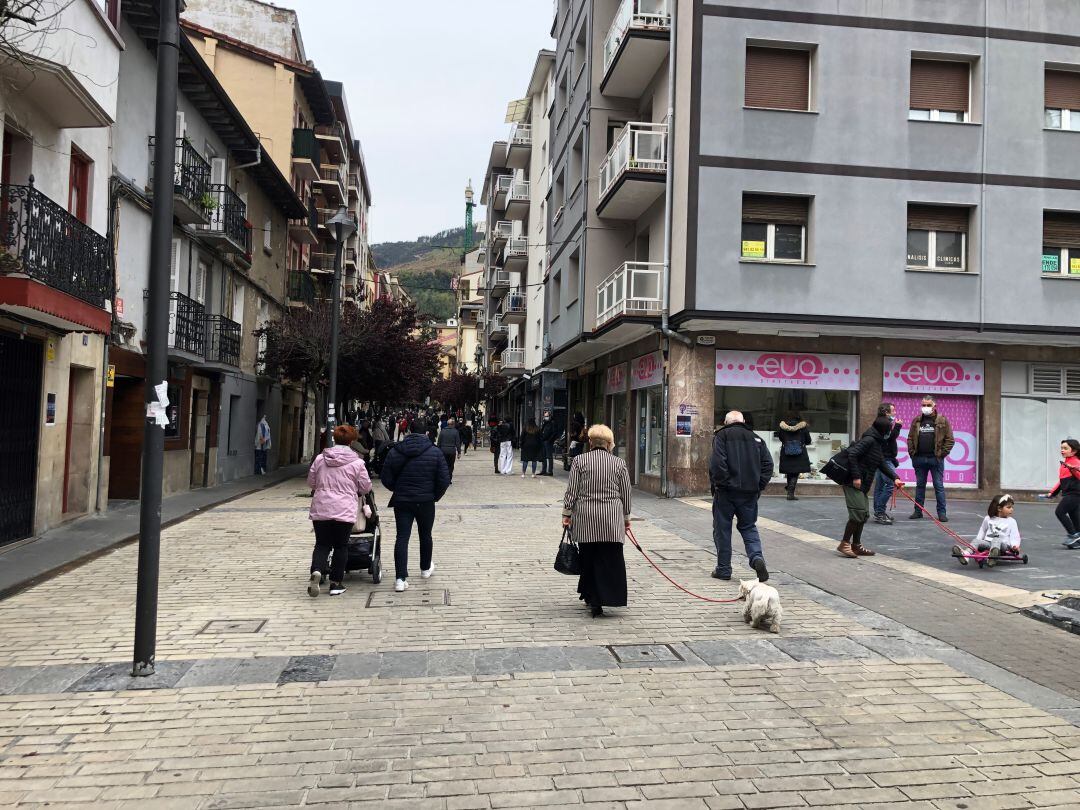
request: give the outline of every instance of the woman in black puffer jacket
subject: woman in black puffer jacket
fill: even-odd
[[[897,489],[903,486],[892,463],[884,456],[884,446],[893,425],[889,417],[879,416],[858,441],[852,444],[847,450],[850,479],[848,484],[843,486],[848,515],[848,521],[845,527],[843,538],[836,551],[844,557],[873,556],[875,552],[864,547],[861,540],[863,528],[869,517],[869,505],[868,494],[873,484],[876,471],[880,471],[894,480]]]

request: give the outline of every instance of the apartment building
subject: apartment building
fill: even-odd
[[[485,339],[489,365],[511,380],[495,405],[496,411],[523,426],[530,418],[539,422],[547,411],[565,422],[566,392],[564,376],[557,369],[543,367],[544,339],[545,276],[549,254],[547,208],[551,179],[550,152],[552,96],[554,85],[555,53],[544,49],[538,54],[524,97],[509,104],[506,122],[513,126],[508,140],[493,143],[480,202],[486,206],[485,236],[482,252],[486,271],[487,312],[493,313],[486,323]]]
[[[477,350],[480,349],[481,363],[483,358],[483,334],[485,327],[485,298],[484,289],[486,269],[483,265],[483,258],[480,248],[475,248],[464,255],[461,272],[457,281],[457,327],[455,354],[458,360],[458,370],[462,372],[477,372]],[[477,236],[483,236],[486,227],[478,227]]]
[[[190,40],[181,33],[176,144],[173,151],[173,186],[163,192],[172,195],[174,214],[170,292],[168,407],[169,424],[165,427],[164,493],[209,486],[254,473],[253,440],[258,420],[265,415],[278,442],[268,467],[293,461],[293,405],[284,403],[280,383],[258,376],[256,328],[282,313],[286,302],[288,221],[304,217],[305,207]],[[113,143],[117,277],[114,343],[109,357],[116,374],[108,402],[106,433],[110,499],[133,499],[139,496],[145,399],[146,297],[153,198],[161,191],[153,187],[157,6],[149,0],[130,0],[123,5],[118,29],[128,46],[121,56],[118,90],[128,102],[119,109]]]
[[[671,495],[706,491],[711,435],[727,409],[742,409],[776,454],[776,422],[796,410],[812,427],[811,460],[822,461],[863,431],[883,399],[894,402],[905,425],[915,416],[922,394],[931,393],[952,423],[958,444],[944,466],[946,485],[981,497],[994,491],[1041,490],[1053,479],[1057,444],[1080,424],[1080,332],[1070,316],[1080,300],[1079,276],[1080,191],[1075,182],[1080,154],[1073,109],[1080,105],[1080,7],[1041,0],[1005,4],[978,0],[821,10],[799,2],[667,2],[663,0],[560,0],[555,18],[557,95],[553,129],[548,322],[552,351],[547,361],[571,377],[571,407],[612,423],[639,485]],[[663,178],[671,184],[670,277],[664,276]],[[674,49],[674,116],[666,121],[668,60]],[[913,477],[902,446],[901,475]]]
[[[3,118],[2,215],[0,219],[0,481],[0,547],[48,529],[71,517],[105,508],[104,480],[99,461],[108,337],[112,329],[113,265],[110,248],[109,131],[117,112],[117,78],[122,41],[116,29],[116,3],[76,0],[59,8],[57,17],[39,26],[8,20],[4,38],[17,52],[0,55],[0,112]]]

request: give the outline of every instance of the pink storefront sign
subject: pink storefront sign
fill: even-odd
[[[949,485],[978,486],[978,447],[979,397],[972,395],[938,396],[936,403],[939,413],[949,420],[956,443],[945,461],[944,482]],[[915,483],[915,475],[907,449],[907,435],[912,422],[919,419],[922,394],[898,393],[890,396],[888,400],[896,404],[897,418],[904,424],[898,440],[898,471],[901,479],[909,484]],[[932,481],[928,480],[926,501],[933,510]]]
[[[919,394],[957,394],[981,396],[984,392],[984,365],[982,360],[937,359],[885,357],[883,365],[883,391]]]
[[[640,389],[662,384],[663,380],[663,358],[661,352],[658,351],[635,359],[630,362],[630,386],[632,390]]]
[[[605,391],[606,395],[612,395],[625,393],[627,389],[627,363],[622,363],[611,367],[607,370]]]
[[[763,388],[796,388],[857,391],[860,387],[860,357],[853,355],[832,355],[828,354],[717,350],[716,355],[716,385],[723,386]]]

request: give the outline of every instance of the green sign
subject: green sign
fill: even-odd
[[[1042,273],[1060,273],[1060,253],[1048,254],[1044,253],[1042,257]]]

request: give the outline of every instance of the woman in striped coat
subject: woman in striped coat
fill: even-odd
[[[591,608],[593,617],[603,615],[603,606],[622,607],[627,604],[627,589],[623,546],[626,530],[630,524],[631,502],[631,483],[624,461],[610,454],[615,442],[612,432],[606,425],[595,425],[588,429],[589,451],[575,457],[570,470],[569,481],[564,501],[563,526],[571,528],[573,539],[579,544],[581,567],[578,589],[580,597]]]

